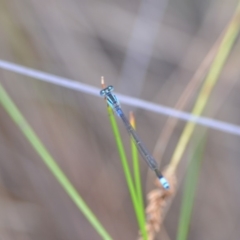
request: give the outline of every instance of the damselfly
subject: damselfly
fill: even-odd
[[[111,85],[100,91],[100,95],[106,98],[107,102],[109,105],[122,120],[126,128],[129,133],[133,138],[136,145],[141,155],[146,162],[150,168],[150,169],[154,171],[160,182],[165,189],[169,189],[169,183],[159,170],[157,164],[155,160],[149,152],[139,137],[134,129],[131,125],[128,119],[125,115],[121,108],[120,103],[116,96],[112,93],[114,89]]]

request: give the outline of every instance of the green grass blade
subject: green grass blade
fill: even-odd
[[[240,28],[239,20],[240,18],[240,0],[233,17],[226,31],[221,43],[218,51],[207,75],[204,83],[201,89],[198,97],[192,112],[193,115],[199,116],[201,115],[209,100],[212,91],[214,86],[215,86],[229,55],[234,45],[235,40],[239,34]],[[193,204],[196,184],[198,176],[199,168],[201,157],[197,156],[195,157],[199,160],[194,160],[190,167],[191,169],[186,178],[186,184],[184,188],[184,193],[182,202],[181,209],[179,224],[178,229],[177,240],[186,240],[188,235],[189,226]],[[170,164],[173,172],[175,171],[177,167],[195,128],[195,123],[188,122],[186,125],[175,150]]]
[[[126,155],[122,141],[120,133],[118,127],[117,122],[112,109],[108,106],[107,108],[111,125],[113,131],[114,137],[116,141],[117,147],[120,157],[123,169],[127,183],[132,201],[136,216],[141,233],[144,239],[145,240],[147,240],[147,234],[145,226],[144,214],[142,212],[134,186],[132,178],[131,173]]]
[[[192,157],[191,162],[188,169],[184,183],[184,187],[181,205],[179,220],[177,235],[177,240],[187,240],[188,236],[189,228],[194,202],[194,198],[197,186],[198,178],[201,166],[202,161],[204,156],[204,150],[206,143],[206,138],[204,137],[198,142],[195,150]]]
[[[55,177],[72,200],[76,204],[77,208],[81,211],[90,223],[98,233],[104,240],[110,240],[112,239],[92,212],[81,197],[77,191],[74,187],[60,168],[36,134],[19,110],[0,83],[0,101],[4,108],[13,120],[19,127],[22,132],[32,146],[39,155],[50,171]]]
[[[240,18],[240,0],[237,7],[237,8],[231,21],[226,31],[221,43],[218,51],[212,63],[208,73],[199,94],[195,104],[191,113],[196,116],[200,116],[204,110],[209,100],[212,91],[217,82],[225,64],[237,38],[239,34],[240,28],[239,20]],[[171,159],[169,167],[171,169],[171,173],[175,171],[183,155],[189,141],[194,131],[196,124],[192,122],[188,122],[184,128],[183,132],[175,149]]]
[[[140,206],[142,213],[144,216],[144,222],[145,220],[145,216],[143,200],[142,189],[140,172],[139,159],[138,149],[137,148],[134,140],[131,137],[131,147],[133,166],[133,170],[135,185],[136,192],[137,196]],[[130,116],[130,122],[133,128],[136,129],[135,119],[133,114],[131,111]]]

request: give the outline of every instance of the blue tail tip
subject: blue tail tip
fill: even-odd
[[[159,180],[164,189],[168,190],[170,187],[170,186],[167,180],[163,177],[162,177],[160,178],[159,179]]]

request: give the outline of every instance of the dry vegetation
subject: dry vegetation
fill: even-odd
[[[107,82],[115,86],[117,92],[171,107],[175,106],[179,98],[201,63],[228,23],[237,5],[237,1],[204,1],[198,0],[186,1],[149,1],[150,5],[145,7],[148,11],[142,10],[143,20],[140,24],[139,31],[135,29],[139,15],[140,1],[83,1],[65,0],[53,1],[21,0],[0,0],[0,59],[10,61],[57,75],[70,78],[100,88],[100,76],[104,75]],[[1,82],[76,188],[106,229],[114,239],[136,239],[138,231],[136,221],[107,116],[104,102],[95,97],[31,79],[20,75],[1,70]],[[24,138],[1,106],[0,109],[0,239],[32,239],[36,240],[71,239],[95,240],[100,239],[98,235],[68,197]],[[239,155],[239,137],[213,130],[209,130],[206,150],[196,197],[189,239],[193,240],[212,239],[238,239],[240,232],[238,227],[239,217]],[[204,115],[240,125],[239,116],[239,56],[240,46],[237,42],[211,98]],[[133,110],[136,117],[138,132],[152,151],[168,117],[140,109],[136,109],[123,105],[124,111]],[[154,224],[148,228],[149,232],[159,232],[160,213],[151,210],[158,205],[157,211],[162,211],[166,195],[161,189],[152,191],[147,197],[147,193],[154,188],[154,174],[149,173],[145,164],[141,161],[143,189],[150,204],[147,210],[148,217]],[[189,156],[185,154],[182,167],[178,170],[179,188],[165,219],[164,226],[167,233],[162,239],[175,239],[180,205],[181,182]],[[165,154],[161,156],[162,166],[167,165],[184,126],[184,122],[179,122],[166,148]],[[127,147],[129,138],[124,128],[120,125],[123,139]],[[185,109],[189,112],[198,93],[195,93]],[[160,159],[160,153],[155,152],[156,158]]]

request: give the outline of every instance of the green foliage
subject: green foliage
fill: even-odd
[[[217,82],[230,53],[234,45],[234,43],[239,33],[240,26],[239,22],[240,16],[240,1],[234,15],[228,27],[227,28],[222,40],[218,51],[211,65],[208,73],[201,89],[198,96],[195,104],[191,113],[196,116],[200,116],[203,112],[208,102],[211,95],[213,89]],[[192,122],[188,122],[184,128],[183,133],[182,133],[176,148],[175,148],[170,164],[173,173],[175,171],[184,153],[188,143],[195,129],[196,123]]]
[[[240,25],[239,26],[240,8],[240,1],[235,13],[229,25],[226,30],[221,43],[218,51],[211,66],[201,89],[191,114],[198,116],[200,116],[204,110],[208,102],[211,95],[213,89],[217,82],[225,64],[232,49],[235,41],[239,33]],[[181,210],[179,223],[177,236],[177,240],[185,240],[187,239],[191,215],[194,199],[195,190],[199,173],[201,160],[203,155],[203,151],[204,141],[202,140],[199,145],[193,158],[192,162],[189,167],[189,170],[187,174],[184,189],[183,197],[181,206]],[[174,170],[178,164],[194,131],[196,123],[188,122],[185,127],[178,144],[174,152],[173,157],[171,163]]]
[[[71,183],[67,177],[60,168],[57,163],[48,151],[37,135],[28,123],[17,107],[12,100],[0,83],[0,101],[3,106],[9,115],[12,119],[18,126],[26,138],[35,150],[51,172],[72,200],[76,205],[79,210],[83,213],[86,218],[98,233],[104,240],[110,240],[112,239],[92,212],[77,191]]]
[[[137,190],[135,189],[131,174],[130,168],[128,162],[125,151],[122,141],[120,133],[118,127],[116,119],[113,113],[113,110],[108,106],[107,108],[111,125],[116,143],[123,169],[128,187],[132,201],[136,216],[141,233],[144,239],[145,240],[147,240],[147,234],[145,226],[145,219],[143,205],[143,201],[140,197],[139,189]],[[138,156],[136,153],[135,145],[132,150],[134,155],[134,161],[138,161]],[[134,171],[137,176],[140,173],[136,173],[137,169]],[[140,184],[138,179],[136,184]],[[137,186],[137,188],[141,188],[141,186]],[[135,178],[140,178],[139,176]],[[134,167],[136,164],[135,162]]]
[[[131,138],[131,146],[132,154],[133,168],[133,172],[135,184],[136,192],[140,207],[139,205],[139,207],[143,212],[144,220],[145,222],[144,207],[142,191],[141,178],[140,174],[139,159],[138,150],[136,146],[135,142],[133,138]],[[134,129],[136,129],[135,120],[133,115],[131,115],[130,120],[130,122]]]
[[[191,158],[191,161],[189,165],[184,183],[184,187],[181,205],[179,220],[177,236],[176,240],[187,240],[189,229],[192,212],[197,185],[199,173],[201,169],[201,164],[204,157],[204,151],[206,143],[206,139],[205,137],[200,139],[198,143],[196,145],[195,149]]]

